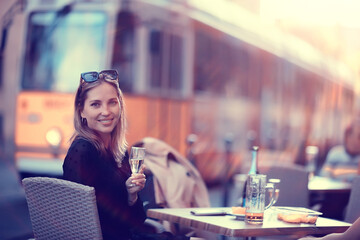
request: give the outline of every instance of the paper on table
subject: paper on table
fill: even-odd
[[[200,209],[198,210],[194,210],[190,211],[193,215],[200,216],[223,216],[228,214],[225,210],[213,209]]]
[[[236,214],[230,213],[227,211],[219,209],[201,209],[199,210],[194,210],[190,211],[191,213],[192,214],[196,216],[223,216],[227,215],[234,216],[236,220],[244,220],[245,218],[245,214]]]

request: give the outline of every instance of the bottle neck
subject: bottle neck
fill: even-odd
[[[257,174],[259,173],[258,170],[257,155],[258,147],[253,147],[252,152],[252,160],[250,169],[249,174]]]

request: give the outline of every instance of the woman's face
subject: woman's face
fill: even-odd
[[[81,113],[81,117],[87,119],[87,124],[89,128],[95,131],[106,141],[110,140],[111,133],[119,121],[120,117],[120,101],[116,90],[113,86],[105,82],[88,91],[84,104],[84,108]]]

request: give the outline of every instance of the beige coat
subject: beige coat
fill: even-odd
[[[155,138],[147,137],[141,140],[146,149],[145,166],[153,173],[154,179],[154,183],[155,199],[157,204],[165,207],[174,208],[201,207],[210,207],[209,195],[205,184],[200,174],[190,161],[184,157],[175,149],[166,143]]]

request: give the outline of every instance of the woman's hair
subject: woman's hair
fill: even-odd
[[[76,93],[74,105],[74,124],[75,132],[70,140],[72,140],[80,138],[85,139],[91,142],[101,153],[106,154],[106,146],[97,133],[88,127],[86,119],[81,117],[81,113],[83,110],[88,91],[104,83],[108,83],[115,88],[120,104],[120,117],[119,121],[111,133],[111,138],[110,149],[119,167],[121,166],[121,162],[126,151],[127,145],[126,136],[126,127],[125,104],[123,100],[123,95],[119,87],[118,79],[112,80],[105,78],[100,73],[99,79],[95,81],[89,83],[84,81],[85,80],[80,79],[80,84]]]

